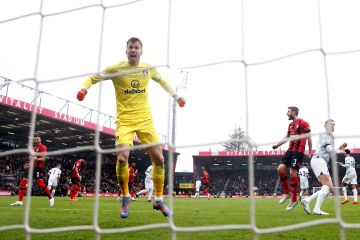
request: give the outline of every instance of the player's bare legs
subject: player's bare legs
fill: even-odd
[[[129,179],[128,160],[129,155],[130,151],[129,150],[129,146],[125,144],[121,144],[116,146],[117,150],[118,149],[117,153],[116,172],[117,179],[123,196],[121,203],[120,212],[120,216],[123,218],[127,218],[129,214],[131,197],[130,198],[128,183]]]
[[[154,209],[159,210],[162,212],[165,217],[170,215],[170,212],[163,200],[163,193],[165,174],[164,163],[164,159],[161,146],[159,145],[160,146],[156,146],[148,148],[147,151],[152,161],[153,166],[153,170],[152,175],[155,193],[155,200],[153,206]]]

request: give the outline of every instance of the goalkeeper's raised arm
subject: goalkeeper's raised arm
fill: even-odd
[[[163,89],[169,93],[173,97],[180,107],[184,107],[186,103],[185,99],[182,97],[178,96],[176,92],[170,85],[166,80],[158,75],[158,76],[153,77],[152,79],[161,85]]]
[[[109,80],[111,79],[110,74],[117,70],[116,67],[116,65],[112,65],[103,70],[101,76],[97,74],[94,75],[89,77],[85,80],[77,94],[77,98],[79,101],[83,101],[85,97],[88,92],[88,90],[92,85],[100,82],[104,80]]]
[[[134,143],[134,135],[135,133],[142,144],[156,144],[152,146],[145,149],[150,157],[152,162],[153,170],[152,178],[153,178],[155,194],[155,201],[152,208],[158,210],[165,216],[172,214],[163,201],[163,193],[165,173],[164,164],[164,159],[159,138],[155,128],[148,99],[149,95],[149,81],[153,80],[160,84],[164,90],[174,97],[180,107],[185,106],[185,99],[177,95],[173,88],[169,85],[167,81],[160,76],[155,68],[148,64],[140,61],[143,51],[143,45],[140,39],[132,37],[126,42],[126,49],[127,61],[121,61],[105,69],[101,75],[95,75],[86,79],[77,95],[77,99],[80,101],[84,100],[89,88],[93,85],[103,80],[111,79],[115,90],[116,104],[117,114],[116,118],[115,145],[117,149],[116,175],[123,197],[120,206],[120,218],[128,218],[130,211],[130,204],[131,198],[129,192],[129,182],[128,161],[130,152],[130,148]]]

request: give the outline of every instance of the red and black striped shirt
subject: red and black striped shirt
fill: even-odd
[[[43,144],[41,143],[35,146],[34,147],[34,152],[47,152],[47,147]],[[40,168],[44,169],[45,163],[46,162],[40,161],[35,160],[34,163],[34,168]],[[37,158],[40,158],[44,156],[42,156],[37,156]]]
[[[129,181],[128,179],[129,183],[134,183],[135,179],[135,171],[134,167],[130,165],[128,169],[129,171]]]
[[[204,169],[203,171],[202,169],[202,179],[204,184],[208,184],[209,182],[209,176],[208,172]]]
[[[82,160],[81,162],[80,159],[76,161],[73,166],[71,173],[71,177],[74,178],[79,178],[80,174],[80,169],[82,164]]]
[[[309,133],[311,131],[309,123],[304,120],[300,118],[298,118],[289,124],[287,136],[288,137]],[[289,151],[304,153],[307,140],[307,138],[301,138],[303,139],[291,140],[290,141],[290,142],[288,150]]]

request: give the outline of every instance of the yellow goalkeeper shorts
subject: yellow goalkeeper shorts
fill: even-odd
[[[135,123],[122,123],[119,121],[117,121],[117,124],[115,136],[116,136],[115,145],[126,144],[132,146],[133,146],[133,143],[135,134],[142,144],[160,143],[160,141],[157,133],[155,129],[154,124],[152,119],[147,119],[149,120],[142,121],[138,121]]]

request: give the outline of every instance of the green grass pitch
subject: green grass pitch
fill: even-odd
[[[250,223],[249,210],[249,199],[192,199],[174,199],[174,224],[178,227],[213,226],[229,224],[233,225]],[[70,202],[68,198],[56,198],[55,207],[49,207],[47,197],[31,197],[30,226],[34,228],[51,228],[84,225],[91,225],[93,221],[94,198],[80,198],[75,202]],[[167,223],[167,219],[159,212],[152,209],[152,205],[142,198],[132,202],[130,215],[128,219],[120,219],[119,214],[119,202],[114,198],[100,198],[98,223],[101,229],[113,229],[147,225],[157,223]],[[316,216],[306,214],[300,204],[291,212],[285,211],[286,204],[282,205],[277,204],[278,199],[268,198],[255,198],[256,210],[256,225],[259,229],[283,226],[315,220],[335,217],[335,199],[328,198],[321,209],[330,213],[330,216]],[[257,238],[261,240],[280,239],[325,240],[339,239],[340,229],[338,224],[328,224],[300,229],[270,234],[262,234]],[[199,231],[187,233],[179,232],[175,235],[177,240],[200,239],[206,240],[211,239],[231,240],[236,239],[253,239],[253,232],[249,230],[223,230],[219,231]],[[23,223],[24,207],[13,207],[8,204],[16,201],[17,197],[0,197],[0,227]],[[171,231],[165,228],[142,231],[101,235],[101,239],[107,240],[114,239],[134,239],[139,240],[160,239],[171,239]],[[57,233],[32,234],[30,239],[51,239],[82,240],[95,239],[96,234],[92,231],[73,231]],[[346,223],[360,223],[360,205],[341,205],[341,216]],[[0,239],[12,240],[25,239],[24,230],[0,231]],[[360,229],[345,229],[346,239],[360,239]]]

